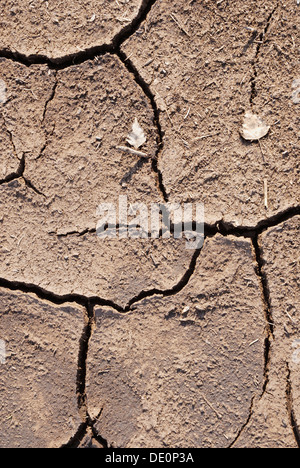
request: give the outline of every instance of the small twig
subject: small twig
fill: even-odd
[[[202,395],[202,397],[207,404],[215,413],[218,417],[220,419],[222,419],[222,417],[214,408],[210,402],[206,399],[204,395]]]
[[[191,37],[190,35],[185,29],[174,14],[171,14],[170,16],[177,25],[179,28],[180,29],[189,37]]]
[[[124,152],[138,156],[144,158],[149,159],[149,156],[147,154],[140,151],[135,150],[131,148],[124,146],[117,146],[116,149],[117,149]]]
[[[188,117],[190,113],[191,109],[190,106],[188,110],[188,111],[184,118],[185,121]]]
[[[25,90],[31,92],[35,100],[38,100],[39,99],[32,90],[28,88],[24,88]]]
[[[143,66],[143,67],[147,67],[148,66],[152,63],[153,63],[154,59],[155,58],[152,58],[146,62]]]
[[[264,200],[265,208],[267,209],[269,208],[268,203],[268,183],[267,179],[264,179]]]
[[[133,51],[129,56],[126,57],[125,62],[130,60],[130,59],[133,55]]]
[[[122,22],[126,22],[130,23],[131,21],[131,19],[130,18],[122,17],[116,17],[117,21]]]
[[[286,310],[285,312],[288,317],[289,317],[290,321],[294,324],[296,323],[291,316]],[[300,3],[300,0],[299,1]]]
[[[210,137],[219,135],[219,132],[215,133],[213,133],[205,135],[199,136],[201,137],[195,137],[197,138],[193,139],[193,141],[197,141],[205,139]]]

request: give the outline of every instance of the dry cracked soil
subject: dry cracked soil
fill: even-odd
[[[3,0],[0,15],[0,442],[1,448],[300,448],[300,438],[299,163],[300,89],[299,44],[300,8],[298,0],[188,0],[83,0],[69,1]],[[120,198],[133,205],[200,203],[205,207],[204,242],[200,249],[188,249],[185,240],[170,236],[127,238],[120,220],[114,237],[97,236],[98,204],[117,204]],[[260,116],[271,129],[264,138],[246,142],[239,133],[247,111]],[[125,141],[136,118],[145,133],[143,143],[134,149]]]

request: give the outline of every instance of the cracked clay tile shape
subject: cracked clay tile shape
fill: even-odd
[[[115,447],[226,447],[232,442],[247,419],[253,397],[261,391],[263,377],[264,331],[265,323],[259,285],[254,266],[251,242],[247,240],[237,240],[231,237],[225,238],[219,236],[207,240],[199,258],[193,275],[188,284],[180,293],[165,298],[159,295],[148,298],[136,304],[134,311],[127,314],[120,314],[108,308],[96,308],[97,325],[90,342],[87,363],[87,392],[89,414],[98,414],[103,407],[102,414],[95,426],[100,435]]]
[[[30,158],[34,159],[38,157],[42,148],[45,144],[47,131],[44,127],[43,122],[45,107],[47,102],[51,96],[53,87],[55,83],[54,72],[44,65],[32,65],[28,67],[16,62],[4,58],[0,58],[0,78],[6,83],[6,102],[0,105],[0,115],[5,121],[7,130],[11,135],[11,142],[15,149],[16,156],[21,159],[24,153]]]
[[[0,256],[1,260],[0,277],[11,281],[32,284],[58,295],[78,294],[87,297],[98,297],[115,302],[120,307],[126,307],[130,300],[137,296],[142,292],[156,288],[166,291],[176,286],[189,268],[194,251],[186,250],[185,241],[171,239],[99,239],[94,231],[81,236],[75,232],[73,235],[61,236],[49,232],[49,224],[53,211],[49,210],[42,197],[36,194],[26,186],[22,180],[0,186],[0,217],[1,221],[0,240]],[[168,252],[168,263],[165,257],[166,248]]]
[[[267,383],[265,390],[260,399],[255,402],[251,419],[234,447],[265,448],[298,448],[298,443],[294,433],[298,431],[298,442],[299,440],[299,423],[300,419],[299,406],[300,402],[299,385],[299,364],[296,358],[299,347],[298,341],[299,337],[299,264],[298,260],[300,217],[296,216],[275,227],[269,229],[260,236],[260,245],[264,262],[263,271],[266,276],[270,301],[270,313],[271,319],[274,324],[274,338],[270,342]],[[292,415],[294,419],[294,430],[292,426]]]
[[[79,0],[75,2],[71,0],[53,0],[49,2],[40,2],[34,3],[29,0],[5,0],[2,6],[0,16],[2,26],[5,30],[0,39],[0,50],[16,52],[29,57],[42,56],[59,62],[62,57],[75,55],[84,50],[90,49],[111,43],[115,36],[127,27],[138,14],[143,2],[139,0],[130,0],[126,3],[103,0]]]
[[[169,200],[198,201],[204,203],[206,208],[206,221],[211,224],[222,219],[238,225],[255,225],[266,216],[264,197],[264,179],[269,181],[269,207],[267,215],[272,216],[291,206],[299,205],[299,183],[297,175],[299,148],[298,127],[298,115],[291,99],[292,81],[298,77],[299,23],[299,14],[294,0],[287,0],[284,7],[276,9],[273,1],[219,2],[217,6],[212,1],[188,2],[165,0],[155,3],[140,31],[129,38],[122,46],[123,51],[149,86],[160,110],[160,119],[164,140],[158,163]],[[268,137],[259,143],[250,144],[242,139],[239,132],[243,115],[251,107],[259,115],[273,128]],[[293,55],[287,60],[285,55],[276,49],[276,44],[282,44],[288,55],[291,49],[291,36],[296,45]],[[267,31],[261,45],[257,40]]]
[[[299,252],[300,216],[297,216],[292,219],[268,231],[263,235],[262,244],[266,264],[265,271],[268,278],[273,318],[276,326],[275,333],[275,337],[282,350],[281,356],[285,356],[286,361],[290,370],[291,389],[293,398],[293,406],[297,425],[300,429],[300,393],[299,389],[300,381],[299,377],[300,373],[300,362],[299,357],[300,322],[299,311],[300,307],[299,266]]]
[[[82,307],[68,304],[57,306],[38,299],[34,296],[17,292],[10,292],[1,288],[0,293],[0,338],[5,337],[6,349],[6,359],[4,364],[0,364],[0,414],[1,428],[0,447],[5,448],[58,448],[69,441],[82,421],[78,414],[76,387],[79,344],[84,325],[84,311]]]
[[[146,152],[155,159],[157,148],[157,129],[154,124],[153,110],[150,102],[118,57],[108,54],[98,59],[57,72],[54,84],[53,75],[48,84],[48,99],[43,101],[44,125],[49,129],[43,151],[35,158],[30,154],[26,155],[25,175],[43,196],[36,193],[25,185],[22,179],[0,186],[0,216],[2,220],[0,257],[1,261],[0,276],[12,281],[35,284],[58,295],[76,293],[85,296],[100,296],[123,307],[142,291],[156,288],[164,290],[174,287],[181,279],[189,267],[194,252],[186,250],[184,241],[166,240],[98,239],[95,230],[98,221],[97,208],[101,203],[114,203],[117,209],[120,195],[128,197],[128,204],[144,202],[149,210],[152,203],[161,201],[156,174],[152,170],[151,161],[137,161],[135,156],[124,157],[116,148],[120,141],[124,141],[132,123],[132,106],[139,117],[139,121],[147,133]],[[36,117],[34,105],[28,110],[27,105],[19,111],[28,121],[29,126],[34,125]],[[37,78],[44,73],[44,66],[36,66]],[[11,76],[7,81],[9,89],[14,81]],[[21,72],[26,76],[26,67],[20,65]],[[7,118],[10,114],[11,108],[7,108]],[[168,262],[164,255],[168,249]],[[101,145],[97,139],[101,133]]]

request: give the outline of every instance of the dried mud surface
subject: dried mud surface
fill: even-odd
[[[58,1],[60,0],[37,2],[28,0],[24,1],[18,1],[4,0],[0,17],[0,27],[6,32],[1,36],[0,48],[5,51],[10,51],[28,57],[39,55],[57,62],[63,61],[66,56],[75,56],[80,52],[111,43],[116,36],[128,28],[138,15],[140,7],[144,2],[137,0],[121,0],[108,2],[103,0]]]
[[[296,41],[300,38],[295,23],[297,19],[296,8],[292,1],[282,6],[272,1],[262,2],[222,2],[217,9],[212,1],[194,2],[172,2],[172,9],[168,3],[163,1],[155,4],[144,25],[144,33],[134,35],[122,46],[122,50],[138,70],[156,98],[157,104],[161,112],[161,121],[164,133],[164,142],[159,163],[169,200],[200,201],[205,203],[207,222],[213,223],[221,219],[239,225],[254,225],[264,217],[273,215],[299,203],[299,194],[297,183],[299,172],[297,160],[299,152],[299,117],[291,98],[293,81],[299,76],[299,51],[293,47],[292,38]],[[261,115],[271,126],[271,136],[259,144],[246,144],[239,135],[239,130],[245,110],[251,110]],[[264,203],[264,178],[269,181],[269,208],[266,214]],[[288,61],[285,53],[286,49],[290,51]]]
[[[101,418],[95,426],[96,430],[116,447],[202,447],[220,447],[232,443],[246,419],[254,397],[262,391],[264,376],[264,362],[263,358],[265,321],[261,315],[261,299],[258,280],[253,262],[251,241],[217,235],[214,239],[209,239],[188,286],[174,297],[153,296],[140,302],[133,311],[125,315],[96,307],[96,328],[92,336],[87,371],[87,396],[90,414],[98,414],[103,407]],[[127,407],[133,408],[129,413]]]
[[[0,447],[69,448],[140,447],[299,448],[300,440],[299,236],[300,222],[299,185],[299,7],[296,0],[257,1],[139,0],[55,2],[13,2],[5,1],[0,14],[0,314]],[[205,204],[205,240],[201,250],[187,250],[183,239],[100,239],[96,234],[99,203],[116,203],[121,195],[130,203],[200,202]],[[260,142],[245,142],[239,132],[246,111],[258,113],[272,129]],[[120,151],[136,117],[146,133],[145,159]]]

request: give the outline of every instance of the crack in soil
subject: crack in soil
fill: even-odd
[[[255,98],[258,96],[257,87],[256,83],[258,76],[257,64],[258,60],[261,50],[265,43],[265,39],[267,34],[269,30],[274,16],[279,7],[279,1],[276,6],[270,14],[267,20],[266,26],[259,36],[257,36],[258,32],[256,30],[253,34],[247,46],[251,43],[253,43],[256,38],[257,40],[257,45],[255,57],[252,65],[253,73],[251,79],[250,78],[251,88],[250,103],[253,108]]]
[[[4,179],[0,180],[0,185],[3,185],[11,182],[18,179],[23,179],[24,182],[26,186],[27,187],[32,190],[37,194],[46,198],[46,197],[40,190],[36,188],[32,182],[27,178],[24,175],[26,163],[26,157],[24,152],[23,154],[19,164],[17,171],[5,177]]]
[[[113,302],[99,297],[89,298],[78,294],[58,295],[48,291],[36,285],[9,281],[0,277],[0,287],[8,290],[34,294],[41,299],[59,305],[66,303],[76,303],[87,308],[87,322],[84,328],[79,347],[77,379],[76,383],[77,393],[78,409],[83,421],[76,433],[63,448],[73,448],[78,447],[86,433],[87,429],[91,428],[94,438],[105,447],[109,447],[107,441],[100,436],[94,428],[95,420],[91,420],[88,413],[86,391],[86,378],[88,350],[94,324],[94,309],[96,305],[112,308],[121,313],[127,313],[132,310],[134,305],[146,298],[161,295],[165,297],[176,295],[185,288],[194,274],[198,258],[203,250],[199,249],[195,251],[188,269],[180,281],[174,287],[167,290],[154,289],[147,291],[142,291],[136,296],[132,298],[124,308]],[[257,267],[256,271],[261,284],[266,320],[265,361],[263,395],[269,382],[270,349],[272,340],[274,336],[274,322],[272,317],[267,279],[263,269],[264,264],[259,243],[259,235],[267,229],[295,216],[300,214],[300,207],[295,208],[287,210],[277,217],[270,218],[269,223],[265,220],[257,225],[254,238],[252,228],[243,232],[238,228],[228,228],[224,231],[215,225],[209,227],[208,237],[212,237],[218,233],[224,236],[233,235],[237,237],[251,237],[256,258]],[[253,397],[248,418],[229,448],[234,445],[251,420],[255,397]],[[294,412],[290,408],[290,415],[296,440],[300,442],[299,431],[295,423]],[[287,398],[291,403],[291,383],[287,391]],[[289,402],[289,408],[293,407]]]
[[[168,203],[169,198],[165,187],[163,181],[163,177],[161,172],[158,167],[158,160],[164,146],[163,137],[163,133],[160,121],[160,112],[155,99],[155,96],[152,92],[149,85],[145,81],[139,73],[137,69],[133,64],[127,57],[125,53],[120,50],[117,53],[118,56],[127,69],[133,76],[135,81],[139,86],[142,90],[150,102],[154,115],[153,121],[158,133],[157,140],[157,149],[156,153],[155,158],[152,159],[152,169],[156,176],[157,180],[157,185],[160,192],[164,201]]]
[[[85,326],[81,337],[79,346],[78,365],[76,385],[77,401],[79,414],[83,421],[75,435],[71,439],[63,448],[78,448],[89,427],[93,433],[93,437],[100,443],[103,448],[108,448],[108,444],[106,440],[97,433],[94,427],[96,421],[101,417],[103,408],[95,419],[92,420],[88,412],[88,408],[86,390],[87,363],[90,340],[92,336],[95,321],[94,314],[94,309],[90,302],[88,301],[86,309],[87,313]]]
[[[68,443],[63,445],[61,448],[64,449],[75,449],[79,447],[87,433],[89,428],[91,430],[93,438],[99,443],[101,447],[105,449],[109,448],[108,441],[101,436],[97,431],[94,426],[96,422],[100,419],[102,414],[103,410],[102,408],[97,418],[91,419],[88,414],[87,420],[80,425],[74,436],[72,436]]]
[[[216,223],[219,232],[223,235],[231,235],[252,238],[256,236],[261,234],[267,230],[280,224],[300,214],[300,205],[296,205],[298,206],[293,206],[262,220],[258,222],[256,226],[234,226],[233,224],[222,221]]]
[[[79,413],[84,423],[88,420],[87,399],[86,394],[86,372],[88,351],[90,338],[91,339],[94,320],[94,315],[93,308],[88,302],[86,310],[87,312],[86,322],[81,339],[80,340],[78,361],[77,382],[77,397]]]
[[[42,119],[41,126],[43,127],[44,125],[49,104],[54,100],[56,92],[58,85],[58,75],[57,77],[58,72],[56,71],[55,70],[54,75],[55,80],[50,96],[45,103]],[[52,130],[48,133],[47,132],[47,128],[45,128],[45,143],[41,149],[41,150],[36,160],[38,160],[43,156],[45,151],[46,151],[49,141],[49,139],[53,136],[55,129],[55,124],[54,122]]]
[[[269,291],[268,280],[266,274],[264,270],[264,262],[262,254],[262,248],[259,241],[259,237],[257,234],[252,241],[255,254],[256,262],[256,273],[260,281],[265,316],[266,326],[266,333],[264,355],[265,360],[264,369],[264,381],[263,388],[262,397],[266,391],[267,387],[269,383],[270,365],[271,353],[271,345],[274,340],[274,328],[275,326],[272,314],[271,308],[270,289]]]
[[[1,113],[5,127],[6,130],[9,136],[10,141],[13,149],[14,155],[15,156],[18,161],[19,159],[17,153],[16,147],[14,141],[12,131],[8,128],[5,117],[3,112],[1,112]]]
[[[154,115],[153,121],[158,133],[157,140],[157,149],[155,158],[152,161],[152,169],[157,179],[157,185],[164,201],[168,202],[168,196],[164,186],[162,174],[158,167],[158,158],[163,146],[163,134],[160,122],[160,113],[154,96],[149,86],[140,75],[137,69],[133,64],[121,50],[121,45],[135,33],[146,19],[153,6],[157,0],[143,0],[138,14],[129,25],[125,26],[114,38],[111,43],[93,47],[61,58],[53,59],[39,54],[27,56],[16,51],[4,50],[0,51],[0,56],[22,64],[29,67],[33,64],[44,64],[48,65],[49,69],[53,69],[56,71],[55,76],[56,81],[53,88],[50,98],[46,102],[43,115],[42,124],[44,123],[48,106],[50,102],[54,99],[56,90],[58,84],[57,71],[81,64],[89,60],[95,60],[97,57],[108,53],[117,56],[132,76],[150,102]],[[37,159],[41,158],[47,148],[49,137],[47,135],[46,141]],[[50,136],[53,135],[54,127]]]
[[[24,181],[26,186],[31,189],[37,194],[45,197],[45,195],[41,192],[33,185],[31,181],[24,176],[26,163],[26,152],[24,152],[20,160],[18,157],[16,147],[14,142],[13,135],[12,131],[9,130],[6,123],[6,120],[3,113],[0,115],[2,115],[5,127],[7,132],[9,136],[10,141],[13,148],[14,153],[15,157],[19,162],[19,166],[16,172],[14,172],[5,177],[4,179],[0,180],[0,185],[6,184],[18,179],[22,178]]]
[[[16,172],[14,172],[5,177],[4,179],[0,180],[0,185],[2,185],[10,182],[14,180],[18,179],[22,177],[25,169],[25,155],[24,153],[19,163],[19,166]]]
[[[55,81],[49,98],[46,100],[43,113],[42,121],[42,125],[44,125],[46,114],[48,107],[50,103],[55,97],[56,90],[58,85],[57,72],[56,70],[54,74]]]
[[[286,363],[287,371],[287,386],[286,390],[287,408],[289,416],[289,418],[295,439],[298,446],[300,449],[300,430],[297,424],[296,417],[294,412],[293,403],[292,387],[291,378],[291,373],[290,368],[288,363]]]
[[[143,0],[138,13],[136,17],[118,33],[116,35],[109,44],[104,43],[100,45],[91,47],[81,51],[61,57],[51,58],[43,54],[34,54],[28,55],[8,49],[4,49],[0,50],[0,58],[6,58],[23,65],[29,67],[34,64],[47,65],[50,69],[61,70],[72,66],[81,64],[89,60],[93,60],[98,56],[103,55],[107,53],[116,54],[123,43],[133,35],[139,28],[141,24],[147,17],[157,0]]]
[[[108,448],[108,442],[99,435],[94,427],[95,422],[101,417],[102,409],[97,418],[92,420],[88,413],[86,391],[86,378],[88,350],[94,324],[94,305],[106,306],[110,307],[121,313],[128,313],[134,305],[146,298],[158,295],[166,297],[178,294],[189,282],[195,271],[198,258],[201,253],[201,248],[194,253],[189,267],[180,281],[174,287],[167,290],[154,289],[147,291],[142,291],[136,296],[132,298],[124,308],[112,301],[96,297],[89,298],[78,294],[57,295],[33,284],[10,281],[0,277],[0,287],[13,291],[20,291],[24,293],[31,293],[42,299],[58,305],[71,302],[84,306],[87,312],[85,325],[79,345],[78,366],[76,383],[78,408],[83,421],[76,433],[63,448],[74,448],[79,446],[88,429],[91,429],[94,437],[103,447]],[[153,121],[157,129],[157,152],[152,161],[152,169],[156,176],[159,189],[164,201],[168,202],[168,196],[158,164],[158,160],[164,145],[162,128],[160,122],[160,113],[153,93],[134,65],[121,50],[122,44],[132,36],[146,19],[157,0],[143,0],[138,14],[129,25],[125,26],[115,37],[110,44],[104,44],[59,58],[50,58],[44,55],[33,55],[27,56],[16,51],[6,50],[0,50],[0,57],[6,58],[29,67],[34,64],[46,64],[51,69],[55,70],[55,82],[50,96],[45,104],[42,121],[44,126],[48,106],[55,97],[55,93],[58,85],[57,71],[92,60],[101,55],[109,53],[118,57],[132,76],[150,102],[154,116]],[[238,237],[251,238],[256,260],[256,272],[260,281],[266,321],[265,360],[263,395],[265,393],[269,380],[270,353],[271,343],[274,338],[274,323],[271,310],[270,295],[259,239],[259,235],[266,230],[300,214],[300,206],[288,209],[258,223],[255,227],[235,226],[222,220],[212,225],[205,224],[205,237],[212,237],[219,233],[224,236],[232,235]],[[257,93],[256,81],[258,76],[257,61],[274,16],[279,6],[279,2],[270,15],[265,28],[259,37],[255,58],[253,62],[253,75],[251,79],[251,89],[250,104],[253,106]],[[300,448],[300,432],[297,426],[293,408],[292,391],[289,367],[287,363],[287,406],[293,431],[298,445]],[[24,177],[25,165],[25,154],[23,154],[18,170],[0,181],[0,185],[22,177],[26,185],[40,195],[44,196],[29,180]],[[235,444],[249,423],[254,411],[254,398],[253,396],[247,420],[232,443],[229,448]],[[95,233],[96,229],[87,229],[81,232],[73,231],[62,236],[76,235],[81,236],[90,233]],[[49,135],[46,135],[46,142],[39,155],[38,160],[43,155],[48,145]],[[9,136],[16,154],[12,133],[8,130]],[[54,134],[54,127],[50,136]],[[250,40],[255,41],[256,36]]]
[[[18,179],[23,179],[24,182],[26,186],[32,190],[37,194],[46,198],[44,194],[36,188],[30,180],[24,176],[26,161],[25,153],[24,152],[20,161],[19,166],[16,172],[10,174],[0,181],[0,185],[3,185],[11,182]]]
[[[296,418],[293,406],[292,384],[291,381],[291,373],[290,368],[288,363],[286,363],[287,372],[286,383],[287,381],[286,390],[286,402],[288,414],[292,430],[297,444],[300,449],[300,430],[297,424]],[[254,405],[255,395],[252,399],[248,417],[247,420],[232,443],[227,447],[232,449],[249,424],[251,420],[254,413]]]
[[[45,198],[46,198],[46,195],[44,194],[38,189],[34,186],[32,182],[23,175],[22,176],[22,177],[24,181],[26,186],[32,190],[37,194]]]
[[[249,414],[247,419],[243,426],[241,428],[237,435],[233,441],[228,447],[229,449],[234,447],[234,446],[241,436],[250,422],[253,414],[254,412],[254,404],[255,396],[253,396],[251,400],[251,406],[250,404]]]
[[[29,293],[35,294],[40,299],[48,301],[57,305],[61,305],[67,303],[76,303],[87,308],[89,311],[91,306],[92,307],[96,305],[104,307],[110,307],[123,314],[130,312],[132,310],[132,306],[146,298],[158,295],[166,297],[177,294],[179,292],[187,285],[195,270],[198,257],[200,257],[201,249],[195,251],[189,267],[179,282],[171,288],[166,290],[162,290],[155,288],[145,291],[141,291],[137,296],[133,297],[125,307],[123,307],[113,301],[102,298],[98,296],[90,297],[74,293],[73,294],[59,295],[46,290],[39,286],[16,281],[10,281],[4,278],[0,278],[0,287],[12,291],[19,291],[26,294]]]
[[[213,237],[218,233],[225,237],[231,235],[237,237],[243,237],[252,239],[269,229],[285,222],[300,214],[300,206],[293,206],[266,219],[259,221],[256,226],[235,226],[231,223],[220,220],[213,224],[204,223],[204,228],[205,238],[209,237]],[[72,236],[81,237],[87,234],[96,234],[97,230],[96,228],[87,228],[81,231],[77,231],[75,230],[63,233],[56,231],[47,232],[49,235],[58,237],[59,238],[74,237]],[[124,229],[130,229],[131,227],[135,229],[139,228],[141,226],[116,224],[116,226],[111,226],[107,224],[104,230],[114,229],[118,232]],[[169,231],[172,237],[176,231],[184,232],[184,224],[179,225],[170,222],[170,225],[165,225]],[[192,229],[195,233],[197,229],[197,222],[192,220]],[[154,233],[150,232],[144,234],[150,239],[151,239]],[[162,237],[163,233],[163,228],[161,228],[159,232],[159,237]],[[164,218],[162,218],[163,223]]]

